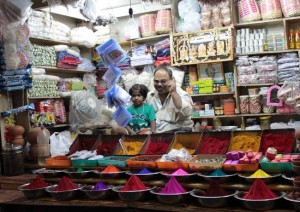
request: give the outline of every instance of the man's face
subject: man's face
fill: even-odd
[[[154,86],[158,93],[160,94],[164,94],[168,93],[168,89],[167,85],[170,79],[168,74],[165,70],[161,69],[157,70],[154,76]]]

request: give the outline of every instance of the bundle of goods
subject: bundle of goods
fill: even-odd
[[[244,57],[239,57],[236,61],[238,73],[238,84],[247,84],[268,83],[276,83],[277,81],[277,66],[276,57],[274,56],[267,56],[261,57],[253,56],[255,57],[242,56]]]
[[[155,26],[155,30],[157,34],[166,34],[172,32],[172,22],[171,11],[169,10],[160,10],[159,12],[158,10]]]
[[[241,0],[238,2],[238,6],[239,18],[240,22],[247,22],[256,21],[261,19],[261,14],[259,10],[258,4],[257,4],[256,0]]]
[[[299,63],[299,59],[297,53],[284,53],[279,56],[277,60],[278,66],[278,78],[279,82],[292,81],[299,81],[300,79]]]
[[[299,113],[300,111],[300,86],[299,81],[285,81],[284,85],[279,89],[277,94],[278,98],[293,108],[294,108],[295,111]]]
[[[170,42],[169,38],[167,38],[163,40],[155,44],[154,43],[154,47],[156,51],[156,56],[157,58],[155,62],[155,66],[158,66],[163,64],[168,65],[169,65],[171,61],[170,60]]]
[[[57,88],[57,83],[60,79],[59,77],[50,75],[32,75],[32,87],[28,92],[29,97],[54,97],[59,96],[58,87]]]
[[[282,17],[282,13],[280,4],[279,0],[261,0],[260,3],[261,15],[263,20],[273,19],[280,18]]]
[[[200,22],[201,22],[200,11],[200,6],[197,0],[183,0],[178,3],[178,12],[181,19],[178,22],[176,28],[178,29],[175,31],[180,32],[185,32],[196,31],[201,29]]]
[[[284,17],[288,17],[299,16],[300,14],[300,2],[297,0],[280,0],[280,2],[282,10]]]
[[[97,38],[93,31],[92,30],[87,28],[88,27],[76,27],[78,28],[73,28],[70,32],[69,37],[70,35],[70,41],[71,43],[75,43],[83,45],[89,48],[91,48],[95,46],[97,42]]]
[[[80,58],[81,57],[77,56],[79,54],[75,51],[72,51],[72,53],[68,53],[71,51],[59,51],[57,54],[57,67],[60,68],[73,69],[77,69],[78,64],[80,64],[81,63]]]
[[[2,72],[0,78],[0,92],[7,91],[22,90],[27,89],[32,87],[32,84],[31,69],[22,69],[18,70],[7,70]]]
[[[69,42],[69,38],[68,36],[70,32],[70,28],[66,25],[60,22],[56,21],[54,21],[52,16],[51,16],[49,12],[39,11],[32,11],[32,12],[27,21],[30,31],[30,35],[34,37],[48,39],[58,41]]]
[[[142,37],[147,37],[156,35],[155,27],[156,19],[156,15],[154,14],[147,14],[139,17],[140,27],[140,29]]]
[[[57,65],[56,56],[56,52],[54,47],[48,46],[40,46],[35,44],[31,46],[31,52],[33,56],[32,65],[35,66],[49,66],[54,67]]]
[[[94,26],[94,29],[97,30],[93,33],[95,34],[97,39],[96,43],[98,44],[102,44],[103,43],[111,38],[111,30],[109,25],[105,25],[107,26]]]

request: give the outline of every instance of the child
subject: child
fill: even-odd
[[[131,134],[129,135],[141,134],[156,133],[156,118],[154,109],[151,105],[144,103],[146,99],[148,91],[149,91],[147,87],[143,85],[139,84],[135,84],[129,89],[129,93],[131,96],[132,105],[127,108],[128,111],[132,114],[132,118],[131,120],[125,128],[119,127],[116,128],[112,130],[113,135],[114,134]]]

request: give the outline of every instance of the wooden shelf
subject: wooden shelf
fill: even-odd
[[[33,100],[48,99],[57,99],[70,98],[70,96],[61,97],[61,96],[52,97],[48,96],[50,97],[43,96],[45,97],[28,97],[29,100]]]
[[[240,23],[235,24],[234,27],[238,28],[253,27],[259,27],[269,25],[277,25],[281,23],[282,25],[284,19],[281,18],[279,19],[263,20],[250,22]]]
[[[284,83],[263,83],[261,84],[240,84],[236,86],[239,87],[256,87],[271,86],[277,84],[281,85]]]
[[[218,93],[202,94],[194,94],[190,96],[192,97],[196,97],[207,96],[211,96],[226,95],[234,95],[235,93],[236,92],[232,92],[222,93],[218,92]]]
[[[241,56],[245,56],[260,55],[276,54],[284,53],[295,52],[296,52],[300,50],[300,49],[293,49],[289,50],[275,51],[256,52],[248,53],[241,53],[237,54],[237,52],[235,55],[236,57]]]
[[[61,128],[68,127],[71,125],[67,124],[55,124],[57,125],[45,126],[47,128]]]
[[[157,41],[159,41],[170,36],[169,34],[161,34],[163,35],[158,35],[149,37],[141,38],[128,41],[121,41],[118,43],[122,46],[126,46],[131,45],[132,41],[133,42],[140,44],[147,43],[151,43]]]
[[[81,44],[75,43],[66,42],[62,41],[53,40],[44,38],[30,37],[30,41],[35,44],[50,45],[52,46],[53,45],[61,44],[70,46],[74,46],[87,48],[89,48]]]
[[[68,74],[79,74],[92,73],[93,71],[80,70],[74,69],[67,69],[54,67],[46,66],[32,66],[37,68],[41,68],[45,69],[46,72],[52,73],[65,74],[63,73]]]
[[[206,116],[192,117],[192,119],[199,119],[208,118],[206,119],[212,118],[210,119],[215,118],[230,118],[247,117],[251,117],[268,116],[278,116],[293,115],[297,115],[297,113],[279,114],[281,113],[269,113],[271,114],[265,113],[262,113],[258,114],[241,114],[227,115],[211,116]]]

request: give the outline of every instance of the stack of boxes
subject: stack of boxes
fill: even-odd
[[[187,88],[186,89],[187,92],[192,95],[193,94],[208,94],[213,93],[213,79],[211,78],[201,78],[197,81],[190,82],[190,86]]]
[[[267,36],[267,39],[268,51],[281,51],[285,49],[284,44],[285,46],[284,37],[283,33],[279,33],[277,34],[272,34]]]

